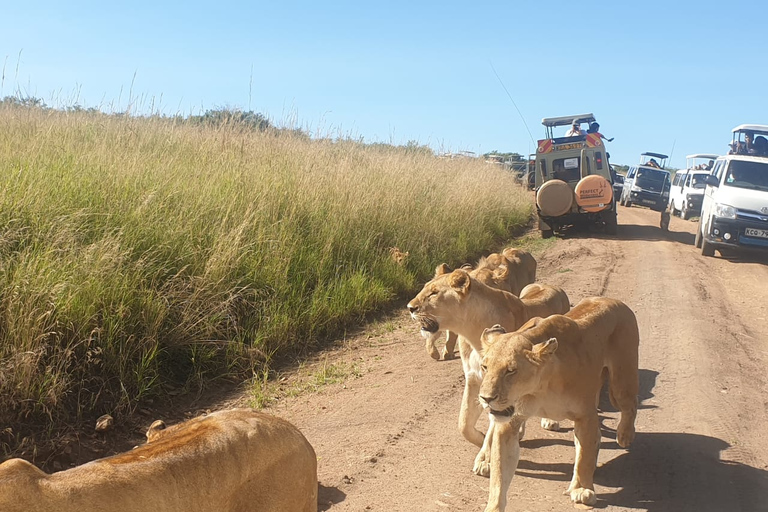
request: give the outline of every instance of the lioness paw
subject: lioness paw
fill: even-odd
[[[473,473],[478,476],[486,477],[490,477],[490,466],[488,458],[486,458],[485,452],[481,451],[476,457],[474,463],[473,469]]]
[[[443,350],[443,359],[446,360],[450,360],[454,359],[455,355],[453,350],[449,351],[446,347]]]
[[[438,349],[436,347],[432,346],[432,347],[428,349],[429,354],[432,358],[436,360],[440,360],[440,353]]]
[[[594,490],[582,488],[576,488],[570,492],[571,499],[574,503],[578,503],[586,505],[593,505],[597,502],[596,495]]]
[[[553,431],[558,431],[560,427],[559,422],[557,421],[546,418],[541,418],[541,427],[546,430]]]

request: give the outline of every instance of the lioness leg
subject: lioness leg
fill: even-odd
[[[483,445],[477,455],[474,462],[473,469],[473,473],[479,476],[489,477],[490,473],[490,467],[492,444],[494,434],[495,422],[494,415],[489,414],[489,427],[484,439]]]
[[[609,368],[609,397],[613,405],[621,411],[620,420],[617,430],[617,443],[623,448],[628,447],[634,439],[635,435],[635,428],[634,424],[637,412],[637,397],[639,385],[637,366],[627,365],[623,367],[617,365]]]
[[[506,506],[507,493],[518,464],[520,451],[518,436],[520,427],[519,419],[515,417],[514,419],[503,423],[499,422],[495,423],[493,430],[493,439],[491,443],[491,463],[489,497],[485,512],[503,512]]]
[[[482,380],[479,370],[479,363],[480,359],[466,339],[459,337],[459,349],[465,376],[465,385],[459,417],[459,429],[463,437],[477,446],[482,447],[484,440],[484,434],[474,427],[482,411],[482,408],[478,400],[479,390]]]
[[[426,340],[425,347],[427,352],[433,359],[438,360],[440,359],[440,353],[436,346],[436,341],[439,336],[435,333],[426,336]]]
[[[597,410],[593,414],[574,420],[574,432],[575,458],[573,478],[566,492],[570,495],[573,502],[588,505],[594,505],[596,501],[596,496],[594,491],[593,478],[596,467],[601,435]]]
[[[445,344],[443,350],[443,360],[449,360],[454,358],[454,354],[456,343],[457,343],[458,335],[450,331],[446,331],[446,339]]]

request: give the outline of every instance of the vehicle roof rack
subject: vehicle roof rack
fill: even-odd
[[[768,125],[747,124],[743,124],[736,127],[732,130],[733,133],[742,132],[753,132],[758,133],[764,135],[768,135]]]
[[[542,118],[542,124],[546,127],[569,126],[575,121],[582,123],[591,123],[595,121],[595,116],[591,113],[585,113],[587,114],[582,114],[566,116],[547,118]]]
[[[711,154],[692,154],[686,156],[686,159],[694,159],[698,158],[707,159],[716,159],[721,155]]]
[[[657,158],[666,159],[668,158],[668,156],[663,154],[650,152],[644,152],[640,154],[642,155],[640,156],[648,156]]]

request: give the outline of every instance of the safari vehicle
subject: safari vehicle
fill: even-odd
[[[686,169],[677,172],[673,178],[669,200],[669,210],[672,215],[679,215],[685,220],[700,214],[704,193],[706,187],[705,178],[710,174],[711,168],[718,156],[713,154],[693,154],[686,157],[687,162]]]
[[[623,189],[624,177],[623,175],[616,172],[612,170],[613,189],[614,193],[614,197],[620,197]]]
[[[620,201],[621,205],[630,207],[634,204],[647,207],[658,212],[667,209],[669,195],[664,186],[666,180],[670,180],[670,173],[665,169],[667,156],[659,153],[646,152],[641,154],[640,165],[630,166],[625,178]]]
[[[570,116],[544,118],[542,122],[546,131],[546,138],[538,141],[535,163],[535,180],[536,204],[540,230],[543,238],[548,238],[565,226],[576,225],[598,226],[611,235],[617,234],[617,220],[610,168],[604,146],[599,134],[587,134],[569,137],[555,137],[553,131],[559,127],[570,127],[573,122],[590,123],[596,121],[592,113]]]
[[[757,154],[728,154],[717,158],[710,175],[706,176],[706,185],[701,213],[694,243],[704,256],[713,256],[716,249],[722,254],[730,250],[768,250],[768,156]],[[768,125],[740,125],[733,129],[733,148],[737,151],[742,143],[745,151],[749,151],[748,144],[743,140],[745,134],[768,136]]]

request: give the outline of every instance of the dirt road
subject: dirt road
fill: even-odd
[[[585,296],[602,295],[623,299],[636,313],[640,328],[640,409],[637,421],[638,438],[628,451],[617,447],[614,434],[618,414],[609,410],[601,412],[603,440],[595,479],[599,501],[596,507],[608,510],[691,511],[768,511],[768,312],[766,308],[768,268],[764,263],[702,257],[693,246],[695,223],[674,218],[667,236],[658,229],[658,213],[640,208],[620,208],[620,236],[612,238],[576,234],[558,241],[539,257],[539,281],[563,286],[574,304]],[[456,426],[463,381],[460,361],[435,362],[426,355],[417,327],[404,312],[375,331],[348,341],[342,348],[326,356],[323,365],[343,365],[351,370],[344,382],[326,387],[319,393],[281,401],[271,411],[295,422],[304,432],[318,453],[322,511],[483,511],[488,496],[488,480],[471,474],[476,448],[461,437]],[[509,511],[556,511],[573,509],[567,496],[561,495],[570,480],[574,454],[571,422],[563,422],[561,433],[546,432],[531,421],[522,448],[520,464],[509,491]]]

